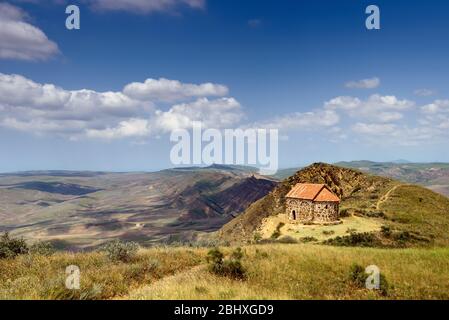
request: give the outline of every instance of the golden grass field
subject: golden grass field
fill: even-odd
[[[229,299],[233,300],[246,299],[449,299],[449,248],[425,248],[389,249],[336,247],[308,244],[266,244],[243,246],[244,257],[242,262],[247,274],[246,280],[236,280],[212,274],[208,271],[206,259],[208,249],[184,247],[177,248],[171,247],[141,249],[136,257],[129,262],[112,262],[102,253],[98,252],[73,254],[69,253],[57,253],[51,256],[23,255],[13,259],[0,259],[0,299]],[[355,287],[348,279],[350,268],[354,262],[362,266],[377,265],[389,283],[388,295],[384,296],[377,292]],[[75,291],[65,289],[65,267],[74,264],[81,268],[81,290]],[[221,248],[225,253],[230,252],[233,248]]]

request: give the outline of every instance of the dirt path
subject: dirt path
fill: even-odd
[[[378,210],[380,210],[380,206],[389,199],[390,196],[392,192],[393,192],[399,187],[404,186],[404,184],[398,184],[391,188],[386,194],[381,197],[377,203],[376,208]]]

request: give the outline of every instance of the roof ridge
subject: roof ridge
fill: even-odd
[[[322,184],[322,186],[318,192],[317,192],[312,200],[312,201],[316,201],[315,200],[321,192],[322,192],[323,188],[327,188],[325,184]]]

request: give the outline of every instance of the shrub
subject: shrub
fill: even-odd
[[[386,217],[384,212],[380,211],[366,211],[364,214],[364,216],[371,218],[384,218]]]
[[[316,238],[312,237],[304,237],[299,240],[303,243],[306,243],[318,241]]]
[[[361,266],[355,263],[351,265],[348,277],[351,283],[353,284],[359,288],[365,288],[365,286],[366,280],[368,276],[365,272],[365,269]]]
[[[271,238],[272,239],[274,239],[272,240],[279,238],[281,234],[280,231],[276,230],[272,233]]]
[[[325,230],[321,233],[323,233],[323,235],[329,236],[334,234],[336,232],[332,230]]]
[[[253,238],[255,243],[256,241],[256,243],[259,242],[261,239],[262,241],[262,236],[259,232],[255,232]]]
[[[284,236],[280,238],[277,241],[277,242],[285,244],[295,244],[299,242],[294,238],[290,236]]]
[[[383,234],[386,238],[387,237],[391,236],[391,228],[387,226],[381,226],[381,230],[382,236]]]
[[[20,239],[14,239],[10,238],[9,233],[4,233],[0,238],[0,259],[13,258],[19,255],[28,253],[29,249],[27,244],[26,243],[22,238]]]
[[[49,256],[55,253],[56,250],[51,242],[35,242],[29,249],[29,253],[38,255]]]
[[[242,280],[246,277],[246,273],[241,261],[243,257],[243,252],[240,247],[233,251],[228,259],[224,259],[224,255],[218,248],[214,248],[208,252],[207,258],[209,265],[209,271],[217,275],[222,276],[228,277],[233,279]]]
[[[373,233],[353,233],[347,236],[342,237],[338,236],[336,238],[328,239],[322,243],[332,245],[339,246],[356,246],[367,247],[380,246],[381,242],[377,239]]]
[[[109,258],[113,261],[130,262],[135,256],[139,248],[138,244],[134,242],[123,242],[119,240],[115,240],[103,246],[103,250]]]
[[[349,217],[350,215],[349,210],[347,209],[341,209],[339,213],[339,216],[342,217]]]
[[[279,238],[281,234],[280,229],[286,224],[281,222],[277,225],[276,229],[271,236],[272,239],[276,239]]]

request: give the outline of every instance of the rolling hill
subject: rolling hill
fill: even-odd
[[[217,234],[220,239],[231,242],[248,242],[254,241],[255,235],[259,233],[270,218],[285,213],[285,196],[296,183],[326,183],[342,200],[340,211],[343,217],[343,226],[347,225],[351,229],[350,219],[355,217],[362,221],[362,230],[363,224],[376,223],[378,227],[368,232],[360,232],[361,230],[350,230],[344,235],[337,235],[334,230],[318,229],[332,233],[326,237],[325,244],[399,247],[412,246],[449,245],[449,236],[447,232],[449,225],[449,199],[420,186],[404,183],[389,178],[370,175],[357,170],[325,164],[317,163],[301,170],[283,181],[270,193],[250,206],[245,212],[225,225]],[[279,225],[280,234],[287,234],[288,226]],[[297,230],[298,234],[302,232],[307,236],[307,232]]]
[[[371,174],[388,177],[398,180],[414,184],[418,184],[444,195],[449,196],[449,163],[413,163],[405,161],[387,162],[357,161],[351,161],[349,162],[339,162],[334,165],[350,168],[353,168]]]

